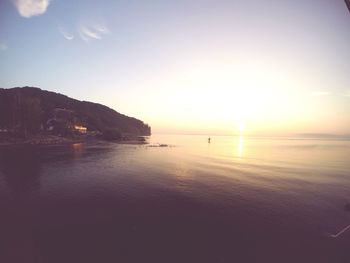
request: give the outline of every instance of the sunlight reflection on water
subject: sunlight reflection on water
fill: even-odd
[[[240,136],[239,139],[237,149],[237,156],[241,158],[243,157],[244,147],[244,141],[243,136]]]

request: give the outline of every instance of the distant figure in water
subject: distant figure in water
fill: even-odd
[[[208,141],[209,144],[211,142],[211,138],[209,136]]]

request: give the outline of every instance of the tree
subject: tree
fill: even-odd
[[[108,129],[104,130],[102,134],[102,138],[105,140],[119,140],[123,137],[122,136],[121,132],[117,129]]]
[[[21,100],[20,105],[21,112],[20,119],[20,127],[21,132],[24,137],[27,137],[28,133],[34,134],[39,132],[41,127],[42,121],[42,112],[39,98],[31,97],[26,97]]]

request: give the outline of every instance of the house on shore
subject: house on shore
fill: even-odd
[[[71,135],[76,134],[85,134],[87,133],[87,129],[83,124],[83,122],[76,117],[74,113],[74,111],[66,109],[59,108],[55,108],[53,112],[53,114],[52,118],[48,119],[46,123],[46,131],[56,134],[63,135],[63,136],[71,134]]]

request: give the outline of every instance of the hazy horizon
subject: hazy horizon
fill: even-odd
[[[350,136],[350,82],[347,75],[350,64],[350,15],[343,1],[315,0],[283,1],[271,0],[262,2],[257,0],[239,1],[78,1],[72,3],[68,1],[4,0],[0,2],[0,87],[8,88],[24,86],[32,86],[64,94],[75,99],[91,101],[106,105],[126,115],[140,119],[151,126],[154,133],[168,133],[222,135],[285,136],[300,134],[309,134]]]

